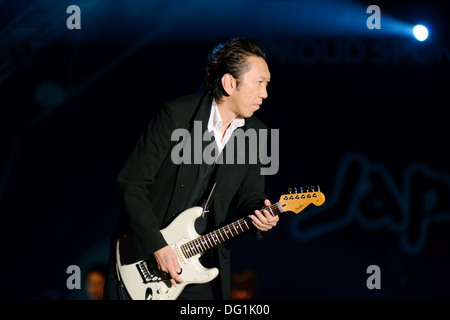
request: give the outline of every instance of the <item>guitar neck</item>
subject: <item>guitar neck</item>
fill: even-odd
[[[212,248],[217,245],[234,237],[250,229],[251,225],[249,221],[245,218],[243,218],[236,221],[200,237],[181,245],[181,249],[186,258],[188,258]],[[280,202],[278,202],[269,206],[262,208],[260,211],[267,210],[273,214],[274,216],[284,212],[283,207]]]

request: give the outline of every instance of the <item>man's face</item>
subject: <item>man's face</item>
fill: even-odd
[[[231,100],[233,103],[233,112],[235,112],[239,118],[247,118],[252,116],[254,112],[258,110],[264,99],[268,97],[267,90],[267,86],[270,80],[270,74],[267,63],[262,57],[251,56],[246,58],[250,68],[251,69],[242,75],[239,84],[230,96]]]

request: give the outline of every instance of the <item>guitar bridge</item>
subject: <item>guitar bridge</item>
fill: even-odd
[[[144,260],[145,261],[141,261],[135,265],[142,279],[144,284],[161,280],[161,278],[151,273],[149,270],[147,262]]]

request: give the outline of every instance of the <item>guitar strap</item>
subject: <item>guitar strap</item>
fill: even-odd
[[[213,193],[215,187],[217,183],[217,180],[214,184],[210,193],[203,208],[202,216],[204,219],[205,215],[209,212],[209,204],[211,203],[209,203],[211,196]]]
[[[215,188],[217,184],[222,178],[221,176],[218,180],[216,176],[217,171],[221,164],[214,163],[214,168],[210,176],[211,181],[208,183],[208,187],[205,189],[207,190],[211,188],[211,190],[208,197],[207,198],[203,203],[202,208],[203,206],[202,218],[205,218],[209,211],[210,203],[211,205],[211,200],[213,200],[212,196]],[[213,181],[215,180],[214,184],[211,186],[212,181]]]

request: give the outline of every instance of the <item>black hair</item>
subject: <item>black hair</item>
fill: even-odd
[[[223,96],[228,96],[222,85],[221,80],[224,74],[230,73],[237,81],[238,86],[241,75],[249,70],[249,65],[246,58],[250,56],[260,57],[266,59],[265,53],[260,44],[251,39],[239,37],[238,38],[234,38],[225,43],[220,44],[213,49],[208,58],[208,62],[206,68],[206,76],[204,90],[209,94],[211,98],[219,102]]]

